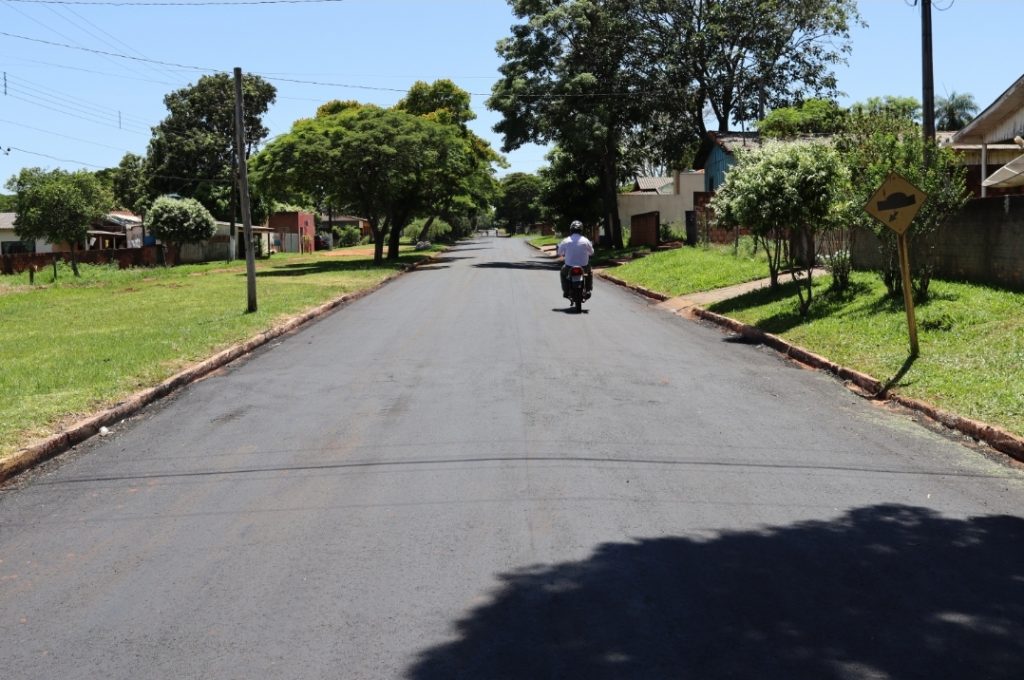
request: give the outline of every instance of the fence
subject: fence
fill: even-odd
[[[79,251],[77,257],[78,263],[95,264],[117,263],[120,269],[135,267],[151,267],[164,264],[163,246],[145,246],[140,248]],[[56,261],[71,261],[71,252],[55,252],[53,253],[27,253],[9,254],[0,256],[0,273],[10,275],[24,272],[34,267],[38,270],[51,266]]]
[[[1005,196],[972,200],[936,232],[936,247],[933,258],[937,277],[992,284],[1024,291],[1024,196]],[[870,232],[857,232],[851,254],[854,267],[864,269],[874,269],[882,266],[878,239]]]

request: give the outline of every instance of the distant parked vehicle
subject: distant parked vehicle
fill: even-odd
[[[319,232],[315,235],[314,242],[314,249],[318,251],[321,250],[331,250],[333,246],[332,237],[331,235],[323,232]]]

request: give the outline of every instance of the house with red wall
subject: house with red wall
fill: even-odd
[[[267,226],[273,231],[279,234],[282,252],[313,252],[316,226],[314,214],[309,212],[280,212],[270,215]]]

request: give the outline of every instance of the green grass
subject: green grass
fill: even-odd
[[[618,267],[610,272],[615,277],[645,288],[663,293],[671,297],[719,288],[767,277],[769,270],[762,250],[753,255],[748,244],[742,244],[737,255],[733,255],[733,246],[684,247],[667,251],[656,252]]]
[[[1024,294],[977,285],[943,281],[932,281],[929,301],[916,306],[920,355],[909,364],[909,335],[902,300],[891,300],[877,275],[870,273],[853,273],[851,292],[841,295],[828,292],[829,277],[816,280],[814,302],[808,319],[798,317],[795,289],[789,284],[776,291],[763,290],[712,305],[710,310],[756,326],[836,362],[887,382],[895,378],[895,391],[958,414],[1000,426],[1019,435],[1024,435]]]
[[[0,375],[0,459],[32,439],[47,435],[76,418],[116,402],[139,389],[156,384],[184,367],[299,313],[341,295],[373,287],[400,268],[423,257],[424,253],[403,253],[401,263],[373,266],[372,255],[351,255],[360,251],[343,249],[310,255],[279,255],[257,262],[258,313],[246,314],[247,293],[244,261],[228,264],[222,262],[167,268],[121,270],[104,266],[81,266],[82,279],[76,279],[63,267],[54,283],[51,268],[36,274],[35,286],[28,285],[28,274],[0,278],[0,344],[3,348]]]
[[[529,241],[532,245],[539,247],[553,245],[557,245],[564,237],[553,235],[551,236],[541,236],[530,238]]]

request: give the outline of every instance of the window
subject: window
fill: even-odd
[[[34,241],[5,241],[0,243],[0,254],[6,255],[8,254],[31,253],[35,253],[35,245]]]

